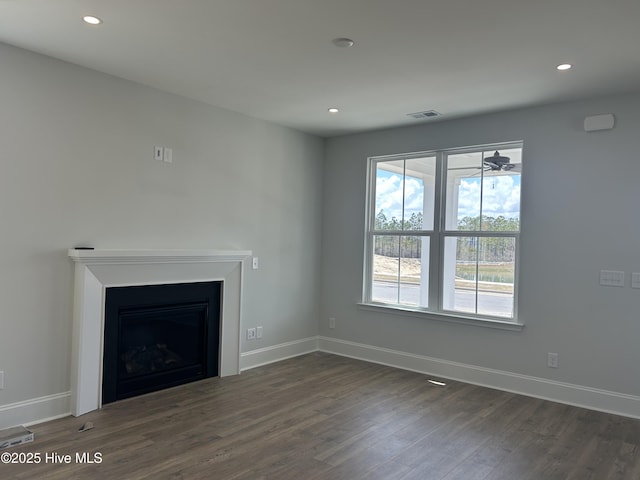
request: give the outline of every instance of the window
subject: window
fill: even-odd
[[[370,158],[365,266],[364,303],[460,316],[515,321],[517,308],[517,260],[520,224],[520,187],[522,160],[522,143],[511,143],[398,156]]]

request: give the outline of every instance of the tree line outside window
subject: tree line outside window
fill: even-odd
[[[478,237],[472,236],[466,237],[461,237],[457,243],[457,262],[469,262],[496,263],[513,262],[515,258],[515,251],[513,239],[508,237],[483,237],[483,242],[478,242]],[[375,254],[397,258],[421,258],[421,237],[408,235],[392,235],[378,236],[375,246]],[[458,220],[458,231],[510,232],[519,231],[519,218],[493,217],[484,215],[481,217],[464,217]],[[423,216],[421,212],[414,213],[406,220],[399,220],[394,216],[389,220],[382,209],[375,217],[375,228],[376,232],[387,231],[413,231],[422,230]]]

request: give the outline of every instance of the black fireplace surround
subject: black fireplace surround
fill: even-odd
[[[218,375],[218,368],[221,304],[221,282],[197,282],[193,283],[117,287],[106,288],[102,399],[103,404]]]

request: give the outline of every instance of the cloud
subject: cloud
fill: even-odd
[[[479,215],[480,209],[480,195],[483,194],[482,210],[484,215],[494,217],[503,216],[509,218],[520,218],[520,179],[519,175],[500,175],[483,177],[484,184],[481,193],[481,178],[463,178],[460,183],[458,195],[458,207],[457,218],[462,218],[466,216],[475,217]],[[386,175],[378,175],[376,182],[376,214],[382,210],[388,219],[395,217],[401,220],[403,208],[403,187],[401,175],[390,173]],[[407,177],[405,182],[404,201],[405,218],[409,218],[413,212],[422,212],[424,188],[422,180],[412,177]]]
[[[378,175],[376,183],[376,213],[384,211],[387,218],[391,218],[393,216],[400,218],[402,210],[402,177],[395,175],[391,175],[387,177],[379,176]]]
[[[510,175],[486,177],[483,179],[482,200],[482,211],[483,215],[494,217],[503,216],[509,218],[520,218],[520,187],[519,176]],[[460,184],[458,208],[458,218],[462,218],[466,216],[474,217],[479,215],[480,209],[480,179],[462,179]]]
[[[406,177],[403,193],[402,177],[396,174],[390,174],[386,176],[379,175],[376,180],[376,202],[375,209],[377,214],[382,210],[388,219],[395,217],[399,220],[402,218],[403,206],[404,205],[405,218],[409,218],[413,212],[422,212],[423,208],[423,195],[424,189],[422,180],[412,177]]]

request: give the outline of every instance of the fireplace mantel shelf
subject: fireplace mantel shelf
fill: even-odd
[[[162,263],[193,263],[242,261],[252,256],[252,251],[234,250],[176,250],[142,249],[138,250],[124,249],[74,249],[68,249],[68,256],[75,262],[85,264]]]

